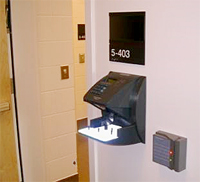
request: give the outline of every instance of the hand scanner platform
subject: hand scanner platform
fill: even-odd
[[[139,143],[145,143],[145,125],[146,103],[146,77],[142,76],[135,75],[123,73],[113,72],[108,72],[110,73],[101,79],[86,93],[83,100],[100,109],[102,113],[101,117],[90,120],[90,125],[86,128],[80,129],[78,132],[84,135],[104,143],[114,145],[127,145]]]

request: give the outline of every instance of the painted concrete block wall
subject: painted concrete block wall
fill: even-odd
[[[44,154],[45,158],[46,180],[51,181],[62,179],[77,173],[77,166],[72,163],[76,160],[76,131],[75,108],[74,67],[73,56],[73,42],[72,9],[72,0],[54,0],[50,1],[40,0],[37,3],[37,32],[38,62],[40,85],[41,116],[42,119],[43,131]],[[60,66],[65,65],[69,66],[69,79],[61,80]]]
[[[18,107],[19,125],[21,146],[23,167],[24,177],[24,181],[56,181],[77,173],[77,166],[72,163],[76,160],[76,131],[74,81],[73,42],[72,7],[72,0],[53,0],[49,1],[43,0],[33,1],[17,0],[11,2],[12,8],[13,43],[14,51],[15,73]],[[60,80],[60,65],[69,65],[69,80]]]
[[[73,53],[74,57],[75,75],[75,93],[76,113],[76,120],[82,119],[87,117],[87,109],[86,105],[83,101],[83,97],[86,91],[86,73],[85,64],[87,63],[79,63],[79,54],[85,54],[85,40],[78,40],[78,24],[85,24],[85,0],[73,0]]]
[[[158,182],[165,181],[170,182],[174,181],[195,182],[200,181],[200,161],[199,154],[200,150],[199,143],[200,136],[199,132],[200,126],[200,73],[200,56],[199,52],[200,48],[200,28],[199,24],[200,18],[200,5],[199,1],[193,0],[185,0],[181,1],[177,0],[166,0],[162,1],[156,0],[152,1],[142,0],[108,0],[104,1],[99,0],[95,1],[88,1],[86,4],[87,43],[86,48],[88,56],[87,77],[89,87],[96,81],[110,71],[116,71],[134,74],[143,75],[147,77],[146,144],[139,144],[127,146],[109,146],[90,140],[90,179],[95,182],[132,181],[151,181]],[[146,62],[145,66],[109,62],[109,12],[117,12],[146,11],[146,51],[145,58]],[[158,130],[162,130],[187,137],[188,141],[187,156],[187,169],[179,174],[165,167],[152,162],[152,135]],[[89,107],[89,119],[101,115],[93,107]]]
[[[18,114],[19,127],[20,137],[20,141],[22,160],[23,169],[24,181],[45,181],[45,174],[43,144],[42,136],[43,137],[41,122],[41,118],[38,112],[40,111],[39,86],[38,68],[37,49],[37,45],[36,10],[35,1],[27,1],[18,0],[14,1],[11,1],[12,29],[14,56],[15,79],[16,85],[16,91]]]

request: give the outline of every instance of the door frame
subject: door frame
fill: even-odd
[[[10,0],[5,0],[5,6],[7,14],[6,16],[7,20],[7,31],[8,49],[8,58],[11,83],[11,87],[12,92],[11,95],[11,99],[13,108],[13,119],[15,134],[16,149],[17,153],[18,169],[19,180],[22,182],[24,182],[23,166],[22,161],[22,156],[20,138],[19,124],[18,115],[18,111],[16,93],[15,74],[14,62],[13,45],[12,30],[11,13],[11,9]]]

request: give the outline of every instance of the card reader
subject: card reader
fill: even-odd
[[[157,163],[165,166],[172,170],[174,170],[177,172],[179,172],[185,169],[186,169],[186,155],[187,143],[187,139],[183,137],[165,132],[163,131],[159,131],[154,134],[153,137],[153,161]]]

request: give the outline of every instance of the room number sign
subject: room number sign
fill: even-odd
[[[113,57],[117,56],[123,58],[128,58],[128,60],[131,56],[131,51],[130,50],[122,49],[117,50],[115,49],[111,49],[111,57]]]
[[[115,62],[127,63],[132,64],[145,65],[145,12],[140,11],[142,12],[110,12],[109,15],[109,55],[110,61]]]
[[[133,44],[127,43],[117,43],[111,42],[110,45],[110,51],[109,55],[110,61],[117,62],[127,63],[134,64],[139,64],[143,65],[145,64],[144,61],[144,43],[131,43]]]

